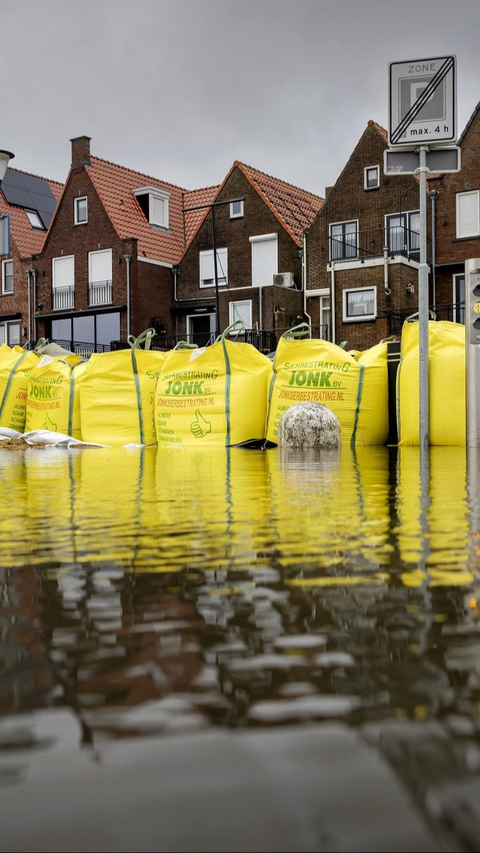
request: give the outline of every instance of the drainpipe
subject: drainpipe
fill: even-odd
[[[432,227],[432,296],[433,310],[436,311],[436,223],[436,203],[439,193],[438,191],[431,191],[429,195],[432,203],[431,207]]]
[[[130,328],[131,324],[131,315],[130,292],[130,274],[131,254],[125,254],[124,257],[126,261],[127,267],[126,279],[127,297],[127,339],[131,332]]]
[[[37,270],[32,268],[33,288],[33,296],[32,303],[34,308],[33,317],[33,339],[37,342],[37,324],[35,314],[36,314],[37,294]]]
[[[334,263],[332,259],[331,264],[331,314],[332,322],[331,320],[332,343],[335,343],[336,331],[335,301],[335,278]]]
[[[306,236],[304,233],[303,238],[303,243],[302,266],[302,278],[303,300],[303,312],[304,316],[308,318],[308,322],[311,329],[311,315],[308,314],[306,310],[307,302],[307,294],[306,290],[307,276],[307,245]]]
[[[384,285],[385,295],[387,296],[391,295],[391,290],[389,287],[388,263],[388,253],[389,251],[387,246],[384,246],[383,252],[384,254]]]
[[[27,283],[28,305],[28,340],[31,340],[31,281],[31,272],[30,268],[27,272]]]

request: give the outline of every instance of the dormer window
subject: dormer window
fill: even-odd
[[[38,214],[35,210],[25,209],[26,214],[32,227],[37,230],[46,230]]]
[[[169,203],[170,193],[154,187],[142,187],[133,191],[145,216],[150,224],[162,228],[168,229],[169,225]]]

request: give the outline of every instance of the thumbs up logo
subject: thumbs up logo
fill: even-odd
[[[191,424],[191,430],[193,434],[196,438],[202,438],[211,432],[212,427],[210,422],[205,419],[201,414],[198,408],[195,413],[196,420]]]

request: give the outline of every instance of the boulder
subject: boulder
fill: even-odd
[[[322,404],[314,402],[301,402],[290,407],[281,417],[278,428],[278,446],[285,447],[332,449],[338,449],[340,445],[341,428],[338,418],[330,409]]]

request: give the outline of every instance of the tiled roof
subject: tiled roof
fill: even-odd
[[[234,164],[240,169],[264,200],[278,219],[299,246],[302,244],[304,230],[309,227],[324,203],[324,199],[314,194],[251,167],[236,160]]]
[[[41,252],[48,232],[35,229],[32,227],[23,207],[12,205],[8,203],[2,192],[1,194],[0,209],[0,213],[10,215],[10,228],[11,240],[15,245],[20,257],[28,257]],[[9,170],[36,177],[40,177],[47,182],[58,204],[64,188],[62,183],[52,180],[21,170],[9,167]]]
[[[138,239],[138,254],[152,259],[174,264],[178,262],[184,250],[186,240],[202,216],[202,210],[192,217],[186,218],[185,229],[182,208],[208,202],[215,195],[218,188],[214,187],[193,191],[189,191],[177,186],[97,157],[91,156],[91,166],[85,167],[118,235],[122,239],[134,237]],[[147,220],[134,193],[136,189],[147,186],[169,192],[169,226],[168,230],[151,225]]]
[[[184,207],[187,208],[208,204],[213,202],[221,186],[217,185],[192,191],[186,191],[184,195]],[[196,232],[200,224],[206,216],[206,210],[201,209],[196,211],[191,211],[185,214],[185,231],[186,243],[188,243]]]

